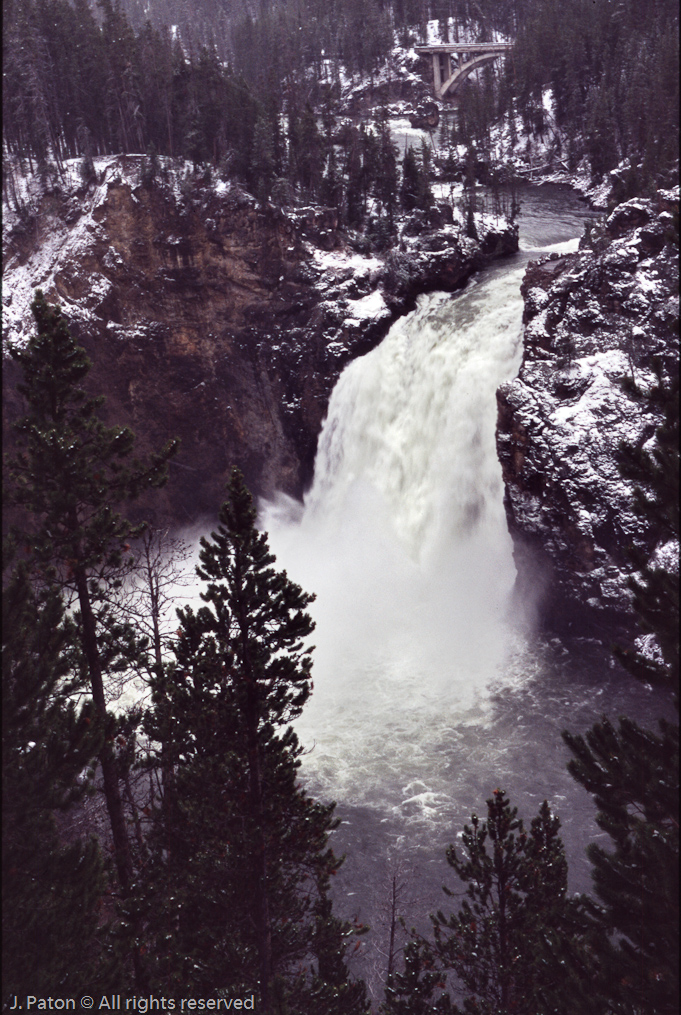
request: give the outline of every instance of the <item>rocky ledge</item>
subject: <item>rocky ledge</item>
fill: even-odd
[[[200,177],[190,166],[165,165],[152,181],[140,156],[96,160],[97,177],[84,185],[76,161],[59,185],[32,193],[24,216],[4,216],[3,335],[5,342],[22,342],[33,326],[29,308],[34,288],[41,287],[48,299],[60,302],[73,330],[92,358],[91,389],[106,394],[108,418],[133,427],[143,448],[159,447],[169,436],[181,436],[181,450],[156,510],[164,522],[187,522],[217,509],[231,464],[239,464],[256,494],[271,494],[276,488],[298,497],[311,479],[317,440],[331,391],[345,363],[378,344],[395,318],[412,307],[417,293],[434,289],[455,290],[492,257],[517,249],[517,232],[478,221],[480,242],[467,239],[452,219],[452,208],[433,209],[429,221],[418,222],[398,253],[368,256],[353,250],[332,208],[279,208],[260,205],[236,185]],[[6,420],[18,411],[12,364],[4,376]]]
[[[630,641],[636,632],[626,580],[633,567],[627,550],[633,543],[667,567],[678,570],[678,543],[657,545],[633,508],[633,486],[619,473],[618,453],[621,442],[650,448],[660,419],[658,407],[644,396],[656,386],[655,362],[667,378],[678,371],[678,194],[660,190],[655,200],[633,200],[617,207],[607,219],[583,238],[578,253],[561,256],[555,254],[529,265],[522,286],[525,302],[524,358],[517,378],[499,388],[497,444],[505,483],[505,507],[515,549],[519,599],[536,603],[541,627],[554,633]],[[631,380],[644,397],[633,394]]]

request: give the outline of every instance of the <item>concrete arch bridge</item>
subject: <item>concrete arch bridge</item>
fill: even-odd
[[[459,43],[415,46],[417,54],[432,56],[435,98],[442,101],[446,97],[452,98],[458,89],[472,72],[481,66],[496,59],[513,48],[513,43]]]

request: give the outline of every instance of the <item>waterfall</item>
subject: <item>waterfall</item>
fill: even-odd
[[[516,263],[493,267],[456,296],[439,293],[421,297],[416,310],[396,323],[378,348],[347,366],[334,389],[318,446],[314,482],[303,506],[285,497],[261,505],[261,525],[269,531],[272,548],[293,579],[319,597],[311,610],[317,623],[313,695],[296,727],[303,743],[312,749],[303,769],[337,799],[394,808],[412,790],[421,812],[435,811],[446,786],[437,777],[437,745],[454,725],[484,722],[486,698],[500,671],[507,637],[507,609],[515,572],[502,502],[502,482],[495,449],[496,387],[518,370],[520,352],[522,301],[518,290],[524,268]]]
[[[521,356],[521,282],[527,260],[544,252],[576,251],[586,209],[567,189],[529,188],[523,193],[521,254],[495,263],[458,294],[422,296],[415,311],[395,324],[380,346],[347,366],[333,391],[319,444],[313,484],[303,504],[283,496],[261,506],[260,524],[267,530],[280,567],[317,598],[310,609],[317,623],[313,694],[295,727],[306,749],[301,772],[314,797],[337,800],[341,821],[333,847],[349,856],[333,885],[338,901],[376,927],[386,899],[381,893],[389,858],[408,858],[415,906],[407,919],[428,926],[427,914],[443,904],[444,848],[498,786],[505,789],[528,823],[545,797],[561,816],[573,890],[586,891],[591,881],[584,846],[596,833],[592,801],[568,775],[561,730],[586,730],[609,703],[611,714],[654,714],[644,692],[612,676],[605,659],[588,646],[537,643],[516,634],[508,606],[515,573],[503,506],[503,485],[495,447],[496,387],[517,372]]]

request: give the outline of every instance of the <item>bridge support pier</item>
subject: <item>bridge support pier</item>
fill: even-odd
[[[441,74],[440,53],[432,53],[434,84],[434,89],[436,96],[439,96],[441,89],[442,81]]]

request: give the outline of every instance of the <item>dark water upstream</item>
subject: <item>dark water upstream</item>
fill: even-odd
[[[348,857],[334,884],[338,911],[358,915],[375,929],[364,941],[361,971],[378,984],[384,968],[386,876],[398,860],[408,874],[402,909],[408,922],[423,925],[429,912],[451,904],[440,892],[443,880],[455,887],[443,854],[474,810],[484,815],[486,799],[497,786],[506,790],[528,824],[545,797],[562,819],[573,891],[589,888],[589,870],[583,848],[597,835],[590,798],[568,776],[561,730],[583,731],[602,715],[629,714],[650,725],[664,710],[663,700],[612,668],[607,654],[588,643],[536,645],[519,632],[509,609],[515,569],[502,505],[503,487],[495,449],[496,387],[516,374],[521,357],[521,281],[527,261],[545,250],[575,250],[589,211],[568,188],[542,186],[522,192],[521,253],[492,266],[457,296],[435,293],[421,298],[415,312],[396,323],[379,347],[347,367],[335,388],[318,448],[314,484],[302,506],[285,498],[260,507],[278,561],[305,590],[317,593],[315,691],[297,730],[308,750],[302,773],[313,794],[337,801],[342,824],[334,837],[334,848]]]

